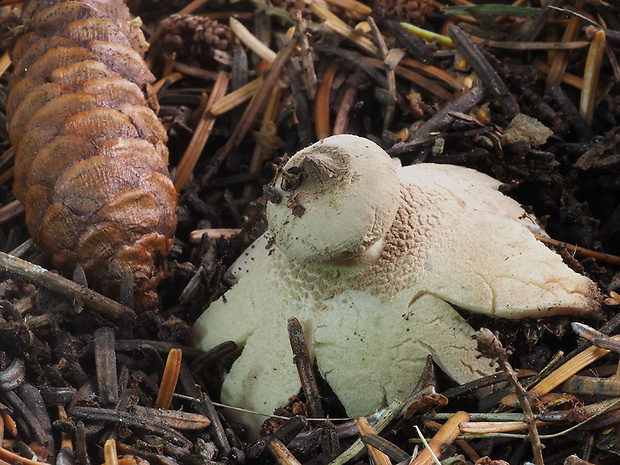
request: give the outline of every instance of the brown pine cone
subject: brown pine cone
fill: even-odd
[[[417,25],[423,24],[431,13],[435,10],[432,0],[375,0],[373,9],[376,15],[380,18],[406,22]]]
[[[168,172],[167,132],[156,116],[157,102],[150,85],[155,79],[143,59],[147,44],[142,32],[122,0],[32,0],[23,4],[22,31],[10,51],[14,69],[8,84],[9,92],[6,109],[10,140],[15,150],[14,181],[13,192],[26,208],[26,224],[32,236],[57,270],[70,275],[78,264],[83,268],[92,287],[118,299],[122,282],[132,275],[136,310],[156,310],[160,302],[156,290],[160,266],[171,247],[176,225],[177,194]]]
[[[196,58],[203,60],[216,59],[216,51],[231,53],[239,43],[229,26],[208,18],[194,15],[185,15],[173,14],[161,22],[162,44],[167,50],[175,52],[181,56]]]

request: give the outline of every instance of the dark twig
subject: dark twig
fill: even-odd
[[[195,405],[196,410],[210,419],[211,423],[208,428],[208,432],[212,437],[214,442],[220,450],[220,453],[224,456],[228,456],[231,452],[232,448],[229,441],[219,416],[214,406],[209,397],[198,389],[197,384],[192,374],[184,362],[182,363],[179,378],[180,384],[187,395],[200,400]]]
[[[365,434],[362,439],[366,444],[374,447],[388,456],[397,463],[406,460],[411,460],[411,455],[406,452],[391,442],[380,436],[374,433]]]
[[[306,92],[303,92],[303,88],[300,76],[303,76],[302,65],[297,57],[293,57],[287,65],[287,69],[290,82],[290,88],[294,98],[296,107],[296,112],[298,120],[297,129],[299,137],[299,143],[303,146],[307,146],[313,142],[313,138],[311,112],[309,108],[309,104]]]
[[[366,75],[362,72],[357,72],[351,75],[350,75],[346,82],[346,90],[340,102],[334,122],[333,133],[336,134],[343,134],[348,132],[348,125],[353,108],[355,104],[359,87],[365,84],[368,79]]]
[[[589,342],[593,345],[611,351],[620,355],[620,342],[611,338],[607,335],[583,323],[573,322],[571,326],[574,332],[581,338]]]
[[[256,459],[265,451],[273,440],[278,440],[287,447],[303,429],[305,429],[308,423],[305,417],[299,416],[294,416],[281,425],[273,434],[260,438],[248,448],[247,455],[248,458]]]
[[[527,398],[527,393],[523,387],[519,382],[516,374],[508,360],[508,354],[494,334],[486,328],[481,328],[477,335],[479,348],[482,354],[496,361],[504,372],[508,375],[508,380],[515,390],[520,405],[524,412],[526,422],[528,426],[530,440],[536,465],[544,465],[542,450],[544,446],[541,443],[538,431],[536,425],[536,419],[533,413],[532,408]]]
[[[494,375],[483,377],[471,382],[456,386],[443,391],[441,394],[449,399],[471,393],[479,389],[505,381],[508,379],[508,375],[504,373],[499,373]],[[517,370],[516,373],[517,378],[523,378],[536,375],[536,372],[532,370]]]
[[[82,304],[105,318],[120,322],[131,322],[135,320],[136,316],[132,310],[111,299],[38,266],[0,251],[0,268],[23,277],[27,280],[61,294],[65,296],[75,303],[75,308],[80,308]]]
[[[465,113],[474,106],[480,103],[484,98],[485,92],[483,87],[474,87],[468,92],[457,99],[449,102],[439,111],[428,120],[420,125],[411,137],[411,142],[397,144],[388,152],[393,156],[399,155],[410,151],[409,145],[416,145],[416,142],[429,136],[431,133],[441,131],[452,123],[455,119],[452,113]]]
[[[297,368],[305,395],[308,403],[308,410],[311,417],[318,418],[324,417],[324,412],[322,407],[317,383],[312,366],[312,362],[309,355],[301,324],[297,318],[290,318],[288,321],[288,330],[291,347],[294,355],[293,360]]]
[[[308,25],[306,20],[302,16],[300,11],[298,11],[296,17],[298,24],[296,31],[296,35],[299,41],[299,45],[301,49],[300,57],[303,68],[302,78],[304,82],[305,90],[308,100],[314,101],[316,97],[318,86],[318,81],[314,65],[314,61],[312,57],[312,53],[308,38]]]
[[[450,36],[458,50],[467,60],[483,82],[486,88],[493,97],[497,100],[506,116],[511,118],[519,112],[518,105],[505,84],[484,56],[476,46],[458,26],[450,26],[449,30]]]
[[[86,445],[86,428],[84,422],[80,420],[76,421],[75,440],[75,452],[76,458],[78,462],[85,465],[89,465],[91,464]]]

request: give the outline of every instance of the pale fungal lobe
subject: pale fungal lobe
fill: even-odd
[[[287,319],[294,316],[302,322],[309,348],[319,370],[351,416],[367,414],[398,397],[406,396],[416,384],[428,354],[460,384],[494,372],[489,360],[478,357],[473,329],[453,307],[509,318],[540,317],[561,314],[584,315],[596,313],[601,298],[595,283],[569,269],[558,255],[539,242],[532,233],[545,234],[515,201],[498,192],[499,182],[479,172],[457,166],[424,164],[400,168],[375,143],[356,136],[338,135],[319,142],[291,157],[275,183],[276,203],[269,202],[267,212],[270,231],[256,241],[230,269],[233,287],[205,311],[194,326],[193,343],[204,351],[230,339],[244,348],[223,382],[221,398],[224,403],[270,414],[301,389],[288,338]],[[265,418],[237,412],[235,417],[246,424],[251,435]]]

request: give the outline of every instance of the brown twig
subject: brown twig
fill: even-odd
[[[465,113],[474,106],[480,103],[485,98],[485,90],[481,87],[473,87],[470,91],[458,98],[449,102],[439,111],[428,120],[420,125],[416,131],[411,135],[411,141],[414,142],[425,138],[434,132],[440,131],[454,122],[455,118],[452,113]],[[408,151],[408,143],[402,143],[394,146],[390,151],[390,155],[397,155]]]
[[[620,257],[606,253],[594,251],[589,249],[569,244],[549,238],[540,236],[536,236],[538,240],[550,246],[566,248],[570,253],[578,254],[584,257],[591,257],[601,262],[616,266],[620,265]]]
[[[78,310],[83,305],[100,314],[104,317],[114,321],[127,322],[134,321],[136,317],[135,313],[130,309],[90,289],[86,288],[41,267],[12,256],[0,251],[0,268],[23,277],[25,279],[66,296],[73,302]]]
[[[308,38],[308,34],[309,34],[307,21],[302,16],[301,11],[296,11],[296,19],[298,24],[295,33],[298,39],[300,48],[300,58],[304,71],[302,75],[307,96],[310,101],[315,100],[318,86],[318,80],[316,75],[312,51]]]
[[[536,465],[544,465],[542,450],[544,447],[541,442],[536,424],[536,420],[527,396],[528,394],[519,382],[515,372],[508,360],[508,354],[494,334],[486,328],[482,328],[477,335],[481,353],[492,359],[497,361],[503,372],[508,375],[508,379],[511,385],[515,390],[519,403],[525,415],[525,419],[528,426],[530,441]]]
[[[348,132],[347,130],[351,112],[355,103],[359,86],[366,81],[366,76],[361,73],[356,73],[347,80],[347,88],[344,94],[337,111],[334,123],[333,134],[343,134]]]
[[[290,318],[288,321],[288,328],[289,338],[294,357],[293,360],[297,368],[308,405],[308,410],[311,417],[318,418],[324,417],[324,412],[321,403],[318,385],[304,336],[302,325],[297,318]]]
[[[394,70],[404,55],[404,51],[396,49],[393,50],[391,56],[384,38],[373,18],[369,17],[367,21],[370,26],[372,32],[379,49],[381,60],[382,58],[388,84],[389,100],[384,114],[383,131],[387,131],[390,126],[394,116],[397,98],[395,73]]]
[[[154,419],[162,422],[175,429],[182,430],[199,430],[208,427],[211,423],[210,419],[205,415],[177,410],[170,410],[157,407],[153,408],[145,407],[138,405],[131,406],[131,411],[139,416],[148,416]]]

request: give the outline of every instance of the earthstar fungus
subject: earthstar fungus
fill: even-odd
[[[415,385],[429,353],[446,373],[460,383],[495,372],[487,359],[478,358],[473,329],[453,307],[505,318],[543,317],[560,314],[583,316],[597,313],[601,298],[595,283],[569,269],[558,255],[539,242],[532,233],[545,234],[516,202],[498,191],[500,182],[484,174],[459,166],[422,164],[401,168],[374,142],[352,135],[337,135],[320,141],[291,157],[275,181],[267,208],[269,228],[230,268],[232,289],[207,309],[194,326],[193,343],[204,351],[230,339],[244,348],[224,380],[221,397],[224,403],[270,414],[301,389],[286,330],[288,317],[297,317],[303,325],[308,346],[318,368],[351,416],[367,414],[395,398],[406,396]],[[264,418],[236,412],[235,417],[246,424],[253,435]]]

